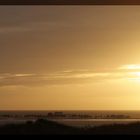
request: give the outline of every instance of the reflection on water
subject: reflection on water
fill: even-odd
[[[84,127],[89,126],[89,127],[98,126],[104,125],[115,124],[127,124],[136,122],[140,122],[140,119],[85,119],[87,120],[79,119],[74,119],[76,120],[72,119],[63,119],[61,120],[54,120],[52,121],[56,121],[56,122],[70,126],[80,127]]]
[[[53,121],[58,122],[58,123],[70,126],[79,127],[88,127],[99,126],[103,125],[116,124],[127,124],[135,122],[140,122],[140,119],[56,119],[54,120],[50,120]],[[35,119],[4,119],[6,120],[2,119],[4,120],[0,120],[0,125],[11,124],[17,124],[26,123],[28,121],[35,121]]]

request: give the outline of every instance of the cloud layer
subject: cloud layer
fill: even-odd
[[[4,73],[0,74],[0,87],[5,86],[37,86],[52,85],[56,85],[75,84],[82,84],[89,83],[100,82],[105,80],[116,79],[139,79],[140,77],[140,73],[138,69],[134,70],[135,69],[130,70],[122,69],[120,70],[119,68],[115,70],[111,72],[112,71],[101,72],[97,72],[90,70],[72,70],[62,71],[54,73],[44,74],[31,73],[27,74],[16,74]]]

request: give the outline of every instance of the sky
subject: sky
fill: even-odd
[[[140,6],[68,6],[0,6],[0,110],[140,110],[140,25]]]

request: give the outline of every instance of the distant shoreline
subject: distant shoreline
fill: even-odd
[[[135,122],[140,122],[140,112],[136,112],[134,111],[130,112],[116,111],[103,111],[105,112],[99,111],[76,111],[35,111],[13,111],[7,112],[9,111],[3,112],[5,111],[0,111],[0,125],[15,123],[15,124],[24,123],[27,121],[35,121],[38,119],[46,119],[51,121],[58,122],[58,123],[70,126],[78,126],[82,127],[91,125],[92,126],[101,126],[105,124],[127,124]]]

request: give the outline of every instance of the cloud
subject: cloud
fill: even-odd
[[[118,68],[121,70],[140,70],[140,65],[138,64],[130,64],[132,65],[128,64],[130,65],[123,65],[120,67]]]
[[[0,87],[5,86],[40,86],[53,85],[57,85],[74,84],[83,84],[99,82],[107,80],[116,79],[133,79],[140,78],[140,72],[133,72],[129,71],[123,72],[125,71],[104,72],[97,72],[90,70],[65,70],[67,71],[63,71],[47,74],[39,74],[35,73],[23,74],[9,74],[11,73],[0,74]]]
[[[10,33],[17,32],[15,33],[22,32],[28,32],[35,31],[33,32],[38,31],[44,31],[53,30],[65,28],[68,29],[66,28],[70,28],[76,25],[68,22],[62,21],[47,21],[43,20],[45,21],[27,21],[19,24],[7,25],[0,25],[0,33]],[[79,26],[78,24],[77,26]]]
[[[8,25],[6,21],[5,24],[0,24],[0,33],[10,33],[17,32],[15,33],[22,32],[40,31],[44,31],[53,30],[59,28],[71,27],[71,26],[70,22],[68,25],[66,22],[60,21],[48,21],[44,19],[45,20],[37,21],[32,20],[27,20],[17,23],[19,22],[15,23],[11,23],[11,21],[8,22]]]

